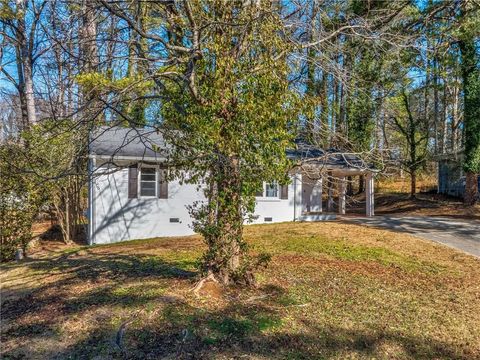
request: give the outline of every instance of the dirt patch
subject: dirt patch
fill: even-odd
[[[196,295],[203,297],[209,297],[215,299],[222,299],[224,292],[224,288],[218,282],[211,279],[203,279],[198,282],[193,290]]]

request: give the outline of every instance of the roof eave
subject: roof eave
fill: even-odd
[[[167,158],[159,156],[139,156],[121,155],[117,155],[97,154],[89,154],[89,158],[96,159],[113,161],[117,160],[124,161],[144,161],[163,162],[167,161]]]

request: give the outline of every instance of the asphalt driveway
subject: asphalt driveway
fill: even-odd
[[[480,258],[480,221],[474,220],[455,219],[446,217],[410,216],[395,217],[391,216],[375,216],[370,218],[364,217],[345,217],[343,220],[374,227],[385,228],[395,231],[407,233],[445,245],[462,251]]]

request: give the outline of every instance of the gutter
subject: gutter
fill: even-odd
[[[89,154],[89,158],[93,159],[97,159],[113,161],[116,160],[124,160],[145,161],[158,161],[158,162],[167,160],[168,159],[164,157],[146,156],[135,156],[113,155],[107,155]]]

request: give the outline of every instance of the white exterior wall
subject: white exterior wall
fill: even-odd
[[[272,218],[272,221],[266,223],[275,222],[295,221],[294,209],[295,209],[294,201],[295,183],[292,175],[288,187],[288,199],[257,197],[256,202],[255,210],[254,214],[256,218],[252,223],[255,224],[265,223],[265,218]]]
[[[100,172],[106,170],[107,174],[93,176],[91,187],[91,202],[89,211],[90,217],[90,244],[104,244],[128,240],[170,236],[182,236],[194,234],[191,225],[191,218],[186,206],[205,199],[202,191],[197,190],[197,185],[191,184],[181,184],[177,181],[170,181],[168,185],[168,199],[152,198],[128,198],[128,167],[115,171],[99,168]],[[297,188],[297,194],[301,183],[294,184],[293,177],[288,189],[288,199],[257,198],[255,213],[258,217],[253,223],[264,223],[265,217],[271,217],[273,222],[293,221],[295,209],[294,200],[295,185]],[[180,223],[171,223],[169,218],[179,218]]]
[[[202,191],[197,191],[197,186],[192,184],[181,184],[177,181],[169,181],[168,199],[152,198],[128,198],[128,168],[123,168],[114,172],[110,170],[108,174],[95,176],[93,182],[93,196],[91,242],[95,244],[101,244],[117,242],[126,240],[141,239],[164,236],[181,236],[194,234],[191,225],[191,219],[186,206],[191,205],[196,201],[204,199]],[[180,223],[171,223],[169,218],[179,218]]]

